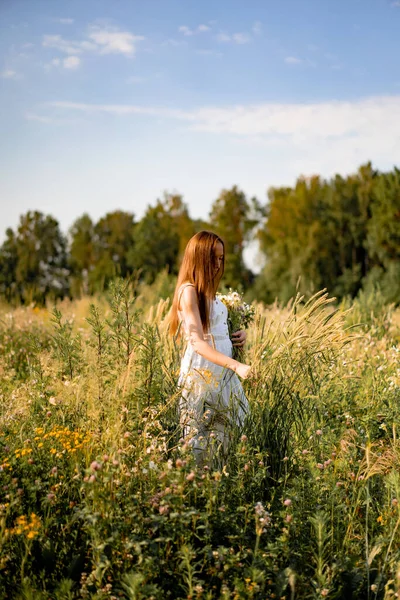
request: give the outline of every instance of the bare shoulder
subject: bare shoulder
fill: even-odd
[[[180,286],[179,295],[179,303],[181,307],[188,308],[198,304],[197,292],[195,286],[189,282],[185,282]]]

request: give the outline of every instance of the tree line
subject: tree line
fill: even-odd
[[[306,294],[325,288],[336,297],[355,296],[360,290],[379,286],[387,301],[400,303],[400,170],[395,167],[391,172],[381,173],[369,163],[360,167],[357,173],[344,177],[337,175],[327,181],[318,176],[299,177],[293,187],[269,188],[265,204],[254,198],[248,198],[237,186],[224,190],[213,203],[207,220],[192,219],[181,194],[167,194],[147,209],[142,219],[136,221],[135,214],[119,210],[108,213],[95,223],[87,213],[78,218],[64,235],[56,219],[37,211],[31,211],[21,216],[17,230],[7,229],[5,240],[0,248],[0,295],[9,302],[45,302],[46,298],[78,297],[83,294],[93,294],[106,289],[113,278],[134,276],[147,283],[152,283],[160,272],[166,269],[175,276],[186,243],[195,232],[205,228],[216,232],[225,240],[226,266],[224,281],[227,286],[247,290],[250,296],[270,303],[276,298],[286,302],[298,289]],[[265,266],[257,276],[244,264],[243,253],[246,244],[257,239]]]

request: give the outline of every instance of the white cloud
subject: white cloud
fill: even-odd
[[[204,33],[210,31],[211,29],[208,25],[202,24],[200,24],[197,28],[193,29],[185,25],[180,26],[178,30],[181,33],[185,36],[190,37],[200,33]]]
[[[93,25],[89,27],[89,31],[85,39],[79,40],[67,40],[58,34],[52,35],[43,35],[42,46],[56,49],[62,53],[74,56],[80,55],[86,52],[91,52],[103,55],[106,54],[121,54],[131,58],[135,55],[137,43],[145,39],[144,37],[135,35],[128,31],[121,31],[114,27],[101,27]]]
[[[66,54],[77,54],[82,53],[81,42],[73,41],[66,40],[59,35],[43,35],[42,46],[47,47],[54,48]],[[97,48],[93,45],[93,49]]]
[[[54,102],[47,105],[58,113],[67,113],[83,112],[88,114],[105,113],[121,116],[139,115],[186,123],[191,131],[234,137],[236,141],[264,146],[275,151],[279,149],[292,156],[292,163],[298,172],[324,172],[328,169],[342,169],[347,172],[367,160],[385,161],[392,164],[397,156],[400,143],[400,95],[363,98],[358,100],[291,104],[268,103],[247,106],[207,107],[191,110],[184,110],[135,105],[100,105],[65,102]]]
[[[254,35],[261,35],[262,33],[262,23],[259,21],[255,21],[257,22],[254,22],[252,29]]]
[[[297,57],[291,56],[289,56],[285,58],[285,63],[295,65],[304,63],[303,62],[303,60]]]
[[[251,40],[249,36],[247,34],[243,33],[234,33],[232,37],[233,41],[238,44],[245,44],[250,42]]]
[[[76,119],[72,119],[58,118],[51,116],[46,116],[40,115],[33,113],[25,113],[24,117],[26,120],[39,122],[40,123],[51,125],[64,125],[78,122]]]
[[[247,34],[242,32],[238,32],[233,34],[228,34],[222,31],[216,36],[217,41],[224,43],[228,43],[232,42],[241,45],[249,43],[251,41],[251,37]]]
[[[54,20],[61,24],[69,25],[74,23],[74,19],[70,18],[59,18]]]
[[[127,31],[123,32],[115,28],[101,28],[93,26],[88,37],[100,47],[100,54],[109,54],[114,53],[119,54],[123,54],[127,56],[133,56],[136,51],[136,43],[146,39],[142,36],[137,36]]]
[[[162,43],[163,46],[168,46],[177,47],[186,45],[187,43],[186,41],[173,39],[174,38],[169,38]]]
[[[4,69],[0,74],[2,78],[9,79],[13,79],[15,80],[19,78],[19,76],[17,72],[15,70],[11,69]]]
[[[65,69],[75,69],[79,67],[80,63],[80,58],[77,56],[70,56],[68,57],[63,59],[63,65]]]
[[[61,62],[59,58],[54,58],[56,59],[52,59],[51,64],[53,66],[59,66]]]
[[[224,43],[225,42],[231,42],[232,40],[231,36],[223,32],[220,32],[216,37],[217,41]]]
[[[194,31],[187,26],[180,26],[179,28],[179,32],[186,36],[192,36],[194,35]]]

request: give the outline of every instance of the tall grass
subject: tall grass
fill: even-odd
[[[252,409],[244,431],[232,433],[229,456],[224,465],[196,468],[190,448],[182,440],[178,422],[178,374],[182,343],[168,336],[166,317],[170,302],[159,292],[168,284],[161,278],[152,289],[116,281],[108,297],[61,304],[55,309],[0,309],[0,487],[0,598],[225,598],[386,598],[400,594],[400,453],[398,437],[400,386],[396,318],[393,308],[366,299],[337,307],[323,290],[308,300],[297,295],[287,306],[257,306],[257,318],[248,335],[247,361],[254,365],[254,377],[243,384]]]

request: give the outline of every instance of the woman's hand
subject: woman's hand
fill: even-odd
[[[244,330],[239,330],[232,334],[231,338],[233,346],[238,347],[243,347],[246,341],[247,335],[246,331]]]
[[[242,379],[246,379],[249,377],[251,370],[251,366],[241,363],[239,363],[235,370],[237,375],[239,375]]]

